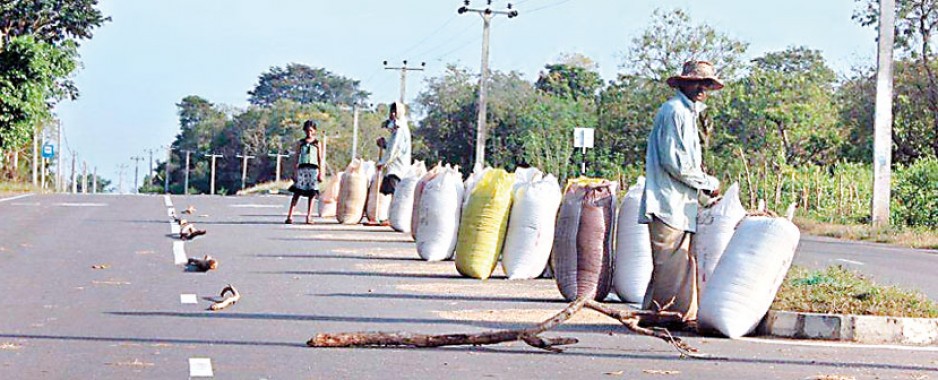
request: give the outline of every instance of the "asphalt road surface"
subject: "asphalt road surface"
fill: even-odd
[[[418,260],[411,239],[382,227],[342,226],[318,218],[318,225],[283,225],[287,197],[171,197],[172,207],[180,211],[193,204],[197,213],[186,217],[210,233],[186,244],[173,239],[164,196],[38,195],[0,201],[0,379],[181,379],[211,375],[223,379],[441,378],[446,379],[502,378],[506,379],[589,378],[801,379],[830,374],[860,379],[938,379],[938,347],[917,348],[818,343],[752,338],[737,340],[690,336],[685,339],[712,359],[685,359],[662,341],[632,334],[587,310],[548,335],[578,337],[581,342],[561,354],[547,353],[518,343],[493,346],[425,349],[315,349],[304,346],[307,340],[319,332],[387,330],[434,333],[478,332],[496,328],[518,328],[548,317],[565,305],[551,280],[508,281],[502,276],[484,282],[459,278],[451,262],[427,263]],[[858,267],[875,277],[920,288],[938,299],[938,287],[932,277],[938,267],[934,253],[805,237],[796,261],[810,265],[843,264]],[[176,254],[194,257],[209,254],[221,260],[218,270],[207,273],[190,273],[174,263]],[[239,288],[244,298],[228,309],[215,312],[205,310],[226,283]]]

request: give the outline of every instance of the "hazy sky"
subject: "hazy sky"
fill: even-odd
[[[423,78],[439,75],[446,64],[455,63],[477,71],[480,63],[481,21],[477,14],[456,15],[461,0],[339,0],[101,0],[101,9],[114,20],[96,31],[94,39],[84,42],[80,50],[84,68],[75,76],[82,98],[57,106],[70,149],[116,183],[118,164],[132,164],[128,173],[133,176],[132,155],[144,155],[144,150],[168,145],[179,131],[175,104],[186,95],[200,95],[214,102],[242,108],[259,74],[271,67],[296,62],[325,68],[335,73],[361,80],[364,89],[373,93],[371,102],[386,102],[398,98],[399,72],[382,69],[383,59],[395,65],[405,58],[412,65],[427,62],[427,72],[409,74],[407,92],[410,99],[423,89]],[[496,17],[491,32],[491,68],[504,71],[517,70],[533,80],[543,65],[565,52],[583,53],[596,61],[605,80],[614,78],[628,42],[645,29],[655,8],[684,8],[696,22],[704,22],[733,37],[750,43],[749,57],[799,44],[821,50],[832,66],[842,73],[857,65],[871,66],[875,58],[874,30],[858,26],[850,17],[857,6],[854,0],[794,0],[779,2],[740,0],[521,0],[514,2],[520,18]],[[508,2],[496,0],[493,7],[503,9]],[[472,6],[484,6],[484,0],[474,0]],[[145,170],[146,160],[141,164],[141,179]]]

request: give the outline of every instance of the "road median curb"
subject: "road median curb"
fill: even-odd
[[[876,316],[867,316],[778,311],[768,312],[756,330],[758,334],[785,338],[831,340],[871,344],[934,345],[938,345],[938,319],[924,318],[907,318]]]

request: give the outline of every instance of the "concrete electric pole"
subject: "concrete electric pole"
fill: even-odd
[[[221,155],[213,154],[208,154],[204,157],[211,157],[211,167],[210,190],[210,195],[215,195],[215,179],[216,159],[225,156]]]
[[[76,167],[77,157],[77,153],[72,152],[71,175],[71,193],[77,194],[77,174]]]
[[[880,0],[878,51],[878,65],[877,69],[874,126],[873,172],[874,180],[871,219],[874,227],[883,227],[889,225],[890,203],[890,179],[891,175],[892,131],[893,116],[892,111],[893,89],[893,59],[895,12],[895,0]]]
[[[184,187],[184,194],[187,195],[189,194],[189,184],[190,162],[190,157],[193,151],[188,150],[184,150],[185,156],[185,164]]]
[[[413,67],[407,67],[407,60],[404,60],[402,66],[396,67],[391,67],[387,66],[389,61],[383,61],[386,70],[400,70],[400,103],[405,104],[406,88],[406,75],[408,71],[425,71],[426,62],[421,62],[421,66],[419,68]]]
[[[87,162],[83,160],[82,165],[82,194],[89,194],[88,187],[87,163]]]
[[[284,154],[278,153],[276,154],[268,154],[269,157],[276,158],[276,170],[275,168],[276,181],[280,181],[281,180],[282,166],[282,158],[289,157],[291,156],[288,154]]]
[[[118,187],[118,191],[119,195],[124,193],[123,182],[124,171],[129,167],[125,164],[121,164],[119,165],[118,166],[119,178]]]
[[[489,74],[488,66],[489,54],[489,34],[492,18],[497,15],[504,15],[510,18],[518,17],[518,11],[513,9],[509,2],[507,11],[498,11],[490,9],[492,1],[488,0],[486,9],[477,9],[469,8],[470,0],[465,0],[464,5],[457,10],[457,14],[472,13],[477,13],[483,18],[483,37],[479,93],[478,117],[477,126],[475,164],[484,165],[485,151],[485,142],[487,133],[486,118],[487,106],[486,101],[487,89],[487,85]]]
[[[246,187],[246,182],[247,168],[248,160],[255,158],[255,156],[247,155],[245,151],[245,153],[240,155],[235,156],[242,159],[242,171],[241,190],[244,190]]]
[[[143,160],[145,158],[138,156],[134,156],[130,158],[132,159],[131,160],[135,161],[135,166],[134,185],[134,189],[133,193],[138,194],[139,194],[138,176],[139,174],[139,162]]]
[[[172,146],[167,146],[165,147],[167,154],[167,158],[164,169],[164,194],[169,194],[170,174],[171,173],[170,168],[171,161],[172,155]]]
[[[150,176],[150,180],[148,181],[147,185],[152,185],[153,183],[154,172],[153,169],[153,155],[156,151],[156,149],[148,149],[144,150],[149,154],[149,171],[147,175],[145,175],[145,178],[148,174]]]
[[[97,169],[95,166],[93,169],[91,190],[92,194],[96,194],[97,192]]]

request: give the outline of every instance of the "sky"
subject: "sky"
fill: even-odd
[[[408,73],[407,98],[412,100],[424,87],[424,79],[440,75],[448,63],[479,71],[483,22],[477,14],[456,14],[462,0],[276,0],[101,0],[100,9],[114,20],[97,29],[93,39],[83,42],[80,50],[83,67],[74,77],[82,96],[77,101],[63,102],[55,108],[65,130],[65,152],[74,152],[107,179],[117,182],[119,165],[128,165],[124,180],[132,180],[134,165],[131,156],[149,157],[145,151],[168,146],[179,131],[176,105],[184,96],[199,95],[215,103],[246,108],[248,93],[261,73],[273,67],[299,62],[362,81],[362,88],[372,93],[372,103],[394,101],[399,95],[399,71],[385,70],[381,62],[398,65],[405,59],[410,67],[426,61],[426,71]],[[686,9],[695,23],[705,23],[726,34],[750,44],[747,54],[751,59],[767,52],[803,45],[820,50],[833,68],[842,74],[857,66],[873,66],[876,55],[875,30],[861,27],[850,18],[857,6],[856,0],[792,0],[781,2],[742,0],[518,0],[512,3],[520,14],[518,18],[495,17],[491,31],[490,68],[495,70],[520,72],[533,81],[543,66],[565,53],[582,53],[597,62],[604,80],[614,79],[630,41],[645,30],[655,9]],[[494,0],[493,9],[505,9],[508,1]],[[484,7],[484,0],[472,0],[471,7]],[[147,161],[141,161],[140,178],[147,170]],[[164,160],[165,151],[156,151],[155,159]]]

